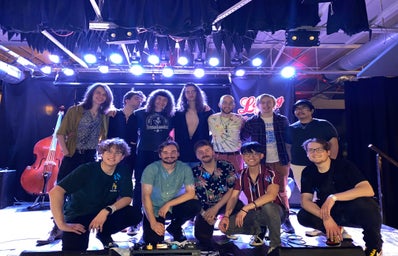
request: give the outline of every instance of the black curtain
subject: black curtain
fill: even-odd
[[[386,78],[379,77],[368,79],[361,79],[356,82],[347,82],[345,85],[345,94],[348,153],[348,157],[357,164],[369,180],[377,193],[378,189],[376,160],[376,153],[368,148],[368,144],[372,144],[396,161],[398,161],[398,102],[396,97],[398,94],[398,78]],[[398,201],[395,196],[398,192],[398,187],[396,183],[398,180],[398,168],[391,164],[383,157],[381,172],[381,186],[383,202],[384,223],[393,227],[398,228],[398,220],[396,217],[398,213]]]

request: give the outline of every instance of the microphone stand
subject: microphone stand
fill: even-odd
[[[369,148],[374,151],[376,152],[376,161],[377,177],[378,193],[379,197],[378,199],[382,218],[384,219],[383,209],[383,205],[382,198],[383,197],[382,192],[382,188],[381,184],[382,180],[382,175],[381,171],[382,167],[382,157],[384,158],[397,167],[398,167],[398,162],[393,159],[372,144],[369,144],[368,147]]]

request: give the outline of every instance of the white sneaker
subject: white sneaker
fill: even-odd
[[[226,235],[227,238],[233,240],[237,240],[238,238],[238,236],[233,234],[231,235]]]
[[[262,240],[258,235],[253,235],[251,238],[251,240],[249,244],[251,246],[260,246],[264,244],[263,238]]]
[[[342,234],[343,240],[353,240],[351,235],[343,228],[342,229]]]
[[[312,229],[314,230],[306,231],[305,234],[306,236],[313,237],[322,235],[324,233],[321,231],[316,229]]]

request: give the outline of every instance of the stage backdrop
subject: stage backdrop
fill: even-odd
[[[369,149],[369,143],[374,145],[388,156],[398,162],[398,102],[397,98],[398,92],[398,78],[379,78],[361,79],[356,82],[346,82],[345,86],[346,122],[348,153],[348,157],[358,165],[370,181],[377,194],[378,187],[376,163],[376,154],[373,150]],[[391,164],[383,157],[381,170],[382,176],[380,187],[383,195],[383,201],[384,223],[391,226],[398,228],[398,199],[397,201],[398,188],[397,184],[398,178],[398,167]]]
[[[17,181],[15,194],[17,200],[32,200],[35,196],[30,196],[23,191],[19,181],[21,175],[27,166],[35,163],[34,146],[39,140],[52,135],[57,118],[58,108],[63,105],[67,109],[81,100],[87,87],[91,83],[75,84],[58,83],[55,85],[52,81],[41,79],[27,79],[19,84],[3,84],[3,96],[0,111],[0,119],[2,126],[0,132],[0,167],[17,170]],[[243,115],[252,115],[255,108],[254,98],[261,93],[271,93],[278,99],[278,105],[282,114],[287,115],[291,114],[291,106],[293,102],[293,85],[285,80],[274,80],[263,76],[250,79],[234,79],[232,85],[217,82],[199,84],[206,93],[209,105],[215,112],[219,111],[218,104],[219,98],[224,94],[233,94],[237,102],[236,111]],[[131,83],[110,84],[114,97],[114,103],[117,108],[122,107],[122,98],[125,93],[132,88],[143,91],[147,95],[152,91],[159,88],[168,89],[174,94],[176,101],[179,96],[183,83],[170,83],[166,84],[156,83],[135,84]]]

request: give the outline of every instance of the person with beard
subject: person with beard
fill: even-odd
[[[195,182],[195,190],[196,196],[199,200],[202,208],[201,213],[196,216],[195,221],[194,235],[199,242],[201,248],[211,248],[211,241],[215,223],[218,214],[225,212],[225,206],[231,195],[234,184],[236,178],[235,173],[235,169],[231,163],[223,160],[216,160],[215,156],[216,154],[211,143],[206,140],[199,140],[194,146],[196,157],[202,162],[197,166],[192,168]],[[232,213],[233,214],[237,213],[243,206],[242,202],[238,201]]]
[[[240,132],[244,124],[245,120],[242,116],[232,112],[235,107],[235,101],[232,95],[222,95],[218,105],[220,109],[220,112],[211,115],[208,119],[209,129],[212,136],[212,142],[214,149],[216,159],[229,161],[233,164],[236,171],[243,169],[243,160],[240,151],[241,143]]]
[[[142,199],[144,212],[143,225],[143,239],[145,243],[154,245],[163,242],[166,229],[175,241],[181,242],[187,240],[182,231],[182,225],[188,220],[193,218],[200,212],[201,206],[199,201],[195,199],[195,192],[194,181],[191,168],[184,163],[178,160],[180,150],[178,144],[173,141],[165,141],[159,147],[158,152],[160,160],[154,162],[148,165],[143,172],[141,180],[142,188]],[[165,228],[165,219],[171,219],[169,226]]]

